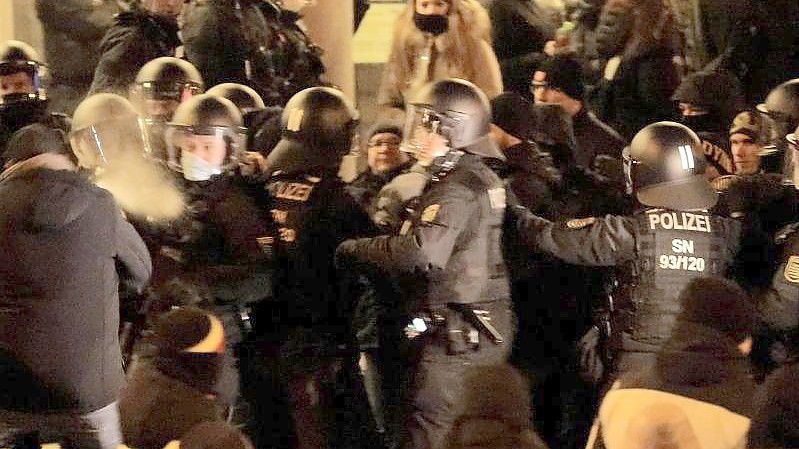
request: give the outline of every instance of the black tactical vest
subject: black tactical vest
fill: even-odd
[[[470,161],[462,160],[458,168],[447,176],[446,180],[437,185],[433,185],[424,196],[435,198],[439,188],[446,189],[445,183],[460,183],[475,193],[478,204],[466,226],[459,235],[445,268],[432,270],[429,274],[429,286],[426,298],[428,306],[443,305],[447,303],[460,303],[467,304],[506,300],[510,297],[508,276],[502,252],[502,230],[505,213],[505,191],[503,182],[487,165]],[[436,224],[424,222],[424,210],[415,219],[418,226],[431,226]],[[465,158],[480,160],[476,156],[466,155]],[[423,199],[422,206],[427,203]]]
[[[334,176],[319,176],[307,174],[273,176],[266,187],[270,195],[269,207],[274,225],[273,238],[275,264],[275,298],[278,305],[272,312],[272,320],[286,326],[322,327],[344,322],[344,318],[337,315],[347,307],[338,303],[337,278],[333,262],[336,247],[346,237],[342,229],[347,225],[348,217],[336,215],[341,198],[345,195],[342,182]]]
[[[734,220],[713,215],[705,211],[687,212],[662,209],[649,209],[634,216],[636,223],[637,258],[633,263],[632,310],[628,310],[627,331],[634,342],[658,346],[670,337],[677,316],[681,312],[678,295],[693,278],[711,276],[726,277],[739,247],[740,235],[740,224]]]

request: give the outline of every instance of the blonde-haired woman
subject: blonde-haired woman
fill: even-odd
[[[409,0],[407,9],[402,13],[397,22],[390,58],[385,67],[378,100],[381,105],[401,108],[413,98],[413,93],[428,82],[450,78],[461,78],[473,82],[491,98],[502,93],[503,87],[499,64],[491,46],[491,27],[488,14],[476,0]]]

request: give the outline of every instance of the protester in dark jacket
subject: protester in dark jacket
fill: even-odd
[[[151,0],[143,4],[151,6],[147,8],[138,8],[117,14],[114,25],[109,29],[100,45],[101,55],[95,71],[89,94],[109,92],[127,96],[129,88],[142,66],[151,60],[159,57],[175,55],[176,48],[180,45],[177,18],[184,5],[179,2],[162,2]]]
[[[571,118],[572,126],[578,150],[575,156],[575,162],[582,167],[590,168],[597,155],[606,155],[619,159],[626,142],[619,134],[609,126],[597,118],[588,108],[583,99],[585,91],[585,86],[582,80],[582,70],[579,61],[565,55],[559,55],[544,61],[537,69],[534,74],[531,87],[534,91],[536,102],[541,103],[552,103],[560,105]]]
[[[224,333],[221,321],[215,316],[193,307],[187,307],[171,311],[160,317],[153,328],[152,345],[153,357],[146,358],[132,367],[129,377],[129,383],[120,394],[120,412],[123,435],[127,444],[140,449],[160,449],[171,440],[177,439],[195,425],[204,421],[222,420],[222,408],[215,398],[214,388],[219,376],[224,348]]]
[[[599,414],[602,436],[608,449],[618,447],[624,440],[619,439],[639,415],[653,412],[651,406],[672,407],[685,413],[700,440],[705,441],[712,436],[714,447],[742,447],[749,429],[755,386],[749,367],[748,359],[755,317],[755,310],[750,298],[734,283],[718,278],[697,278],[690,283],[681,294],[680,298],[683,308],[671,338],[663,346],[653,367],[641,372],[628,374],[619,379],[603,401]]]
[[[121,443],[115,400],[124,380],[118,335],[119,323],[118,280],[141,292],[149,278],[151,269],[150,257],[142,240],[130,224],[126,222],[110,193],[93,185],[80,173],[68,155],[54,153],[43,153],[12,165],[0,177],[0,283],[3,287],[0,297],[0,338],[3,393],[0,399],[0,420],[7,424],[10,412],[31,414],[25,425],[9,423],[21,433],[43,430],[77,438],[98,440],[103,448],[112,448]],[[90,421],[96,433],[82,435],[63,421],[59,424],[48,421],[56,416],[81,417]]]

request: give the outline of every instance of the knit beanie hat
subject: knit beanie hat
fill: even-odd
[[[533,86],[546,86],[550,88],[559,90],[563,92],[573,99],[582,101],[585,89],[583,78],[582,68],[579,62],[567,54],[562,54],[547,59],[537,68],[534,74],[532,82]]]
[[[492,123],[511,135],[520,139],[527,140],[531,140],[534,134],[535,122],[533,110],[533,104],[528,100],[519,94],[514,92],[507,92],[498,96],[491,100],[492,114]]]
[[[221,368],[222,355],[225,347],[225,339],[223,326],[219,318],[196,307],[185,307],[175,309],[161,316],[154,325],[152,341],[156,348],[155,366],[163,373],[207,393],[213,393]]]
[[[720,278],[706,277],[692,280],[681,293],[679,299],[682,306],[682,311],[678,320],[698,323],[719,331],[731,337],[737,342],[741,342],[751,335],[755,326],[756,310],[750,298],[738,285],[731,281]]]

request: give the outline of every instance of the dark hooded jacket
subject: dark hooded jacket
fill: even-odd
[[[94,73],[90,94],[102,92],[110,92],[127,96],[128,90],[142,66],[153,59],[165,56],[174,56],[176,49],[180,44],[177,23],[168,19],[158,17],[141,10],[134,10],[118,14],[114,25],[109,29],[100,45],[101,56]]]
[[[0,408],[28,411],[59,410],[93,411],[112,403],[124,382],[119,341],[119,279],[140,292],[150,277],[151,263],[146,247],[134,229],[124,218],[109,192],[93,185],[82,175],[69,169],[70,164],[64,155],[42,154],[11,167],[0,178],[0,250],[0,367],[3,372],[3,393],[0,397]]]

